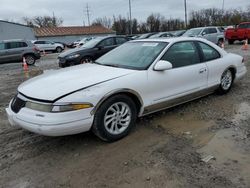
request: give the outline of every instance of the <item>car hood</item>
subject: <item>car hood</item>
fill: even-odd
[[[47,101],[54,101],[59,98],[70,93],[93,86],[99,84],[133,73],[136,70],[125,69],[105,66],[94,64],[84,64],[76,66],[57,70],[48,71],[41,75],[31,79],[25,82],[18,87],[18,92],[19,92],[27,97]]]
[[[62,58],[63,58],[69,55],[74,54],[81,53],[86,51],[86,52],[90,50],[92,48],[87,48],[81,47],[79,48],[71,49],[66,51],[62,53],[57,57]]]

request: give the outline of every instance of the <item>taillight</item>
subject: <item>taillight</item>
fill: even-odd
[[[35,51],[41,52],[40,51],[38,47],[34,45],[33,48],[34,52]]]

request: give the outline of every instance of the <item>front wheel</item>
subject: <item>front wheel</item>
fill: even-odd
[[[60,47],[57,47],[56,49],[56,53],[60,53],[64,50]]]
[[[91,63],[93,62],[93,59],[90,57],[85,57],[81,59],[80,64]]]
[[[97,111],[95,115],[94,122],[92,127],[92,131],[102,140],[110,142],[118,140],[128,135],[132,128],[134,127],[137,115],[137,110],[135,104],[132,99],[124,95],[116,95],[106,100],[100,107]]]
[[[229,92],[232,86],[233,82],[233,74],[231,70],[230,69],[226,69],[228,70],[224,71],[221,77],[221,81],[220,86],[218,90],[219,94],[225,94]]]

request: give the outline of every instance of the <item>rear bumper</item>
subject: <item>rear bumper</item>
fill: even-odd
[[[12,126],[16,126],[41,135],[50,136],[60,136],[76,134],[83,132],[89,131],[92,125],[93,121],[93,116],[85,116],[84,118],[84,114],[81,110],[71,113],[67,114],[63,113],[45,113],[50,115],[44,115],[44,117],[40,116],[38,116],[39,112],[25,108],[21,109],[17,114],[12,111],[10,105],[6,110],[7,116],[9,121]]]

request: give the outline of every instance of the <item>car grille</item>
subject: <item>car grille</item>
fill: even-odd
[[[21,109],[22,108],[25,106],[26,102],[25,101],[21,99],[16,96],[13,100],[11,105],[11,109],[16,113],[18,113]]]

